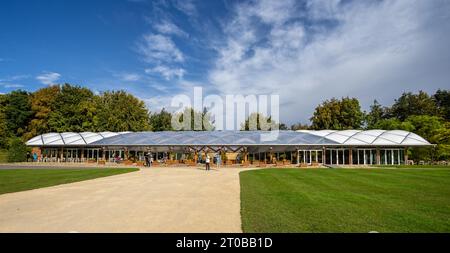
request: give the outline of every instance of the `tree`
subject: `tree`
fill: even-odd
[[[163,108],[159,113],[155,113],[150,115],[150,126],[152,131],[169,131],[173,130],[171,124],[172,114],[168,112]]]
[[[94,95],[90,89],[77,86],[73,86],[69,84],[65,84],[61,87],[61,91],[58,93],[52,106],[48,118],[48,126],[50,131],[61,132],[69,132],[71,131],[76,132],[91,131],[95,130],[94,125],[94,118],[96,111],[94,100]]]
[[[273,130],[278,130],[280,125],[276,122],[272,120],[271,116],[267,117],[260,113],[251,113],[248,117],[242,125],[241,123],[241,131],[260,130],[264,130],[268,131]]]
[[[0,94],[0,149],[6,147],[7,144],[6,141],[8,135],[7,133],[6,114],[5,115],[6,109],[5,111],[6,103],[6,95]]]
[[[387,111],[388,109],[383,107],[379,104],[377,100],[374,100],[373,104],[370,107],[370,112],[367,114],[365,119],[366,123],[366,128],[368,129],[372,129],[376,128],[376,125],[382,120],[386,118]]]
[[[364,116],[360,106],[359,101],[355,98],[349,98],[347,97],[340,100],[333,98],[331,100],[327,100],[317,107],[316,108],[314,113],[310,120],[311,120],[312,124],[312,128],[317,130],[324,129],[344,130],[347,129],[357,129],[361,128],[363,122]]]
[[[450,90],[443,90],[439,89],[435,94],[433,97],[434,100],[442,116],[446,121],[450,121]]]
[[[444,125],[440,117],[435,116],[421,115],[415,115],[407,118],[405,122],[409,122],[412,126],[414,126],[413,132],[428,140],[429,142],[433,143],[437,143],[438,141],[439,140],[435,139],[437,134],[444,128]]]
[[[380,120],[374,125],[372,129],[392,130],[399,130],[410,131],[414,131],[414,125],[413,125],[409,122],[403,122],[398,119],[394,118],[390,118],[388,119],[384,119]]]
[[[50,128],[48,123],[49,117],[57,97],[60,91],[60,87],[56,85],[50,86],[38,90],[31,95],[31,109],[33,113],[33,118],[30,122],[27,128],[27,132],[24,137],[28,139],[41,134],[49,132]]]
[[[287,125],[284,123],[280,123],[278,127],[279,130],[288,130],[289,129]]]
[[[29,96],[31,95],[27,92],[22,90],[17,90],[10,93],[6,95],[6,99],[5,103],[4,112],[6,120],[6,125],[7,131],[10,136],[16,136],[18,137],[24,134],[29,121],[31,120],[32,114]]]
[[[426,93],[421,90],[418,94],[414,94],[410,92],[407,93],[403,93],[401,97],[397,99],[393,105],[390,110],[390,117],[395,117],[402,121],[406,120],[409,116],[418,115],[424,115],[437,116],[439,115],[439,111],[434,100]]]
[[[109,91],[103,93],[95,99],[95,106],[96,110],[95,121],[95,130],[100,131],[111,131],[115,132],[130,131],[145,131],[150,129],[149,122],[149,114],[144,102],[124,91]]]
[[[309,130],[310,128],[310,126],[306,124],[298,123],[291,125],[291,130],[295,130],[293,131],[300,130]]]
[[[196,111],[192,108],[184,108],[183,112],[179,112],[174,115],[171,122],[172,127],[174,127],[174,130],[195,131],[205,131],[214,130],[214,126],[211,120],[211,116],[205,107],[202,112]],[[190,117],[190,121],[186,118]],[[185,123],[185,118],[187,119]]]

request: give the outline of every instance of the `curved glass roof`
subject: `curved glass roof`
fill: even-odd
[[[30,146],[209,146],[246,146],[269,145],[303,146],[314,145],[347,146],[426,146],[431,144],[423,138],[413,133],[400,130],[370,130],[366,131],[356,130],[347,130],[343,131],[325,130],[318,131],[304,130],[298,131],[279,131],[278,137],[274,140],[266,141],[260,137],[263,134],[267,134],[270,132],[260,131],[201,131],[141,132],[122,132],[118,133],[110,132],[91,133],[93,132],[73,133],[50,133],[41,135],[33,138],[26,143]]]
[[[101,132],[97,133],[89,132],[76,133],[72,132],[66,132],[64,133],[49,133],[37,136],[29,140],[26,144],[30,146],[49,146],[72,145],[86,145],[94,143],[100,140],[106,139],[111,137],[121,135],[129,132],[116,133],[112,132]]]

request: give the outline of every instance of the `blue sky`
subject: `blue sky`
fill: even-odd
[[[50,84],[66,82],[86,86],[96,91],[124,89],[144,100],[152,111],[169,106],[171,97],[179,93],[190,93],[193,86],[202,86],[207,94],[280,94],[282,122],[307,122],[315,106],[324,100],[333,97],[350,96],[360,98],[364,109],[375,99],[388,105],[404,91],[434,91],[439,88],[449,88],[450,50],[450,2],[443,0],[415,1],[403,0],[393,1],[309,0],[263,1],[127,0],[63,0],[1,0],[0,5],[0,94],[19,88],[32,91]]]

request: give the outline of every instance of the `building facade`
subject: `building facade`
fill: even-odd
[[[270,132],[258,131],[197,131],[147,132],[108,132],[94,133],[90,132],[76,133],[50,133],[37,136],[28,141],[27,145],[34,148],[35,152],[39,152],[39,162],[88,162],[92,163],[119,162],[142,162],[148,156],[161,163],[197,163],[202,161],[207,154],[214,157],[220,156],[223,163],[228,164],[279,164],[277,163],[304,165],[394,165],[405,164],[408,160],[407,149],[411,147],[424,147],[433,146],[427,140],[413,133],[400,130],[370,130],[366,131],[354,130],[337,131],[329,130],[315,131],[303,130],[299,131],[279,131],[276,138],[272,140],[263,140],[262,135]]]

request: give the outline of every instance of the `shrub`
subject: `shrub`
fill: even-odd
[[[23,141],[19,138],[12,138],[9,140],[8,147],[8,162],[22,162],[26,161],[28,148]]]

